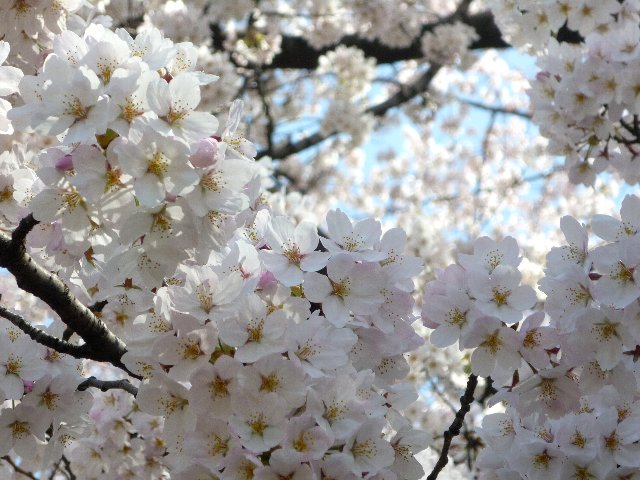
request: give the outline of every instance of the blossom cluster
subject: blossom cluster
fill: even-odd
[[[404,254],[406,236],[399,228],[382,232],[381,224],[371,218],[354,223],[340,209],[326,215],[326,236],[319,236],[316,223],[296,222],[272,209],[263,196],[265,168],[253,160],[257,149],[240,133],[243,102],[232,101],[224,126],[213,115],[199,110],[200,90],[218,79],[195,68],[198,51],[190,42],[174,43],[152,28],[135,36],[94,22],[79,34],[67,29],[52,39],[52,48],[34,74],[3,66],[2,93],[19,95],[2,120],[18,132],[50,137],[53,145],[28,158],[16,150],[4,152],[0,172],[0,226],[10,232],[31,213],[37,224],[25,242],[30,256],[62,280],[77,300],[91,306],[97,320],[127,346],[125,355],[111,362],[128,372],[138,388],[135,401],[127,394],[92,395],[86,388],[82,361],[33,341],[15,325],[0,335],[0,401],[9,400],[0,411],[0,456],[13,452],[24,462],[44,466],[67,454],[72,467],[86,477],[184,478],[267,479],[289,476],[296,478],[419,479],[424,472],[413,455],[427,447],[428,435],[413,428],[400,412],[418,397],[414,387],[402,382],[409,369],[404,354],[423,342],[413,329],[413,277],[421,271],[422,261]],[[84,346],[62,318],[52,318],[40,332],[72,342],[69,348]],[[0,50],[6,58],[10,45],[1,43]]]
[[[485,478],[618,478],[637,474],[640,420],[637,361],[640,339],[637,322],[640,305],[640,285],[637,268],[640,262],[640,197],[629,195],[623,201],[619,219],[606,215],[592,217],[591,230],[600,241],[590,249],[587,228],[571,217],[563,217],[561,224],[567,245],[552,248],[547,257],[546,275],[540,282],[540,288],[546,295],[544,310],[531,312],[535,299],[532,288],[518,285],[519,278],[514,268],[519,262],[517,243],[510,237],[498,242],[483,237],[477,241],[472,255],[459,255],[459,264],[450,266],[426,289],[422,320],[433,329],[430,340],[437,346],[451,345],[458,339],[461,348],[475,348],[471,356],[472,370],[479,375],[492,377],[501,388],[491,402],[504,401],[507,411],[486,416],[480,433],[488,447],[480,454],[478,465]]]
[[[517,45],[528,45],[531,49],[540,52],[537,65],[540,70],[532,84],[530,93],[535,120],[542,134],[550,140],[548,152],[565,157],[565,164],[572,182],[593,185],[598,174],[608,169],[617,172],[628,184],[636,184],[640,179],[634,162],[640,137],[637,69],[640,58],[640,32],[637,27],[640,17],[638,2],[607,0],[600,2],[583,1],[575,2],[495,2],[494,9],[508,38]],[[560,34],[560,29],[581,39],[577,43],[568,43]]]

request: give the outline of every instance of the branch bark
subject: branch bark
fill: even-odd
[[[67,354],[80,359],[91,358],[92,351],[84,345],[75,345],[50,335],[43,331],[33,326],[21,316],[10,311],[4,307],[0,306],[0,316],[8,320],[35,341],[47,347],[62,353]]]
[[[100,380],[92,376],[78,385],[77,390],[83,391],[89,388],[97,388],[104,392],[105,392],[111,389],[121,389],[126,391],[134,396],[137,396],[138,389],[126,379],[116,380],[110,381]]]
[[[448,454],[451,444],[452,439],[459,434],[466,414],[467,414],[474,399],[474,393],[478,380],[476,375],[471,374],[468,379],[466,388],[464,393],[460,400],[461,404],[460,408],[457,412],[453,421],[447,431],[444,432],[444,437],[443,446],[437,462],[432,471],[427,478],[427,480],[436,480],[439,474],[448,462]]]
[[[57,314],[64,323],[81,337],[86,343],[87,358],[111,363],[115,366],[127,371],[121,360],[122,355],[126,352],[125,344],[111,332],[103,322],[99,319],[71,293],[67,285],[54,273],[47,271],[34,260],[26,251],[24,241],[29,230],[38,223],[30,215],[21,221],[19,226],[14,230],[12,237],[0,232],[0,266],[5,268],[14,275],[18,286],[23,290],[36,296],[45,302]]]
[[[320,48],[315,48],[303,37],[288,35],[282,36],[281,50],[268,65],[264,65],[263,69],[315,69],[321,56],[341,45],[359,48],[368,58],[374,58],[378,64],[389,64],[401,61],[423,58],[421,43],[421,38],[425,33],[433,31],[437,26],[452,22],[454,18],[474,28],[480,38],[471,44],[471,49],[502,48],[511,47],[502,37],[491,12],[487,10],[476,14],[457,13],[434,22],[423,25],[419,34],[410,45],[403,47],[391,47],[376,40],[369,40],[356,35],[348,35],[341,38],[337,43]],[[226,36],[219,24],[211,25],[214,50],[224,50]]]

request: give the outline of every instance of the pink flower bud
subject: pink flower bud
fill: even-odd
[[[57,160],[55,164],[55,168],[59,170],[69,170],[73,169],[73,160],[72,155],[68,154],[67,154]]]
[[[217,160],[218,146],[218,141],[212,138],[206,138],[197,142],[195,153],[191,155],[190,160],[194,166],[203,168],[214,164]]]

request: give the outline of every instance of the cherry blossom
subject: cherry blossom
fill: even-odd
[[[630,478],[638,472],[638,359],[640,355],[638,268],[638,198],[622,183],[638,184],[638,5],[632,1],[533,2],[526,0],[479,2],[233,2],[25,0],[0,6],[0,134],[0,305],[0,475],[40,478],[158,478],[416,480],[429,476],[496,478]],[[537,57],[537,73],[529,82],[510,65],[505,41]]]

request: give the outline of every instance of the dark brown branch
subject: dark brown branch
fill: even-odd
[[[20,221],[18,226],[13,232],[11,236],[11,240],[14,245],[23,245],[29,232],[40,222],[36,221],[33,216],[31,213]]]
[[[100,380],[92,376],[78,385],[77,390],[83,391],[89,388],[97,388],[104,392],[105,392],[111,389],[121,389],[126,391],[134,396],[137,396],[138,389],[126,379],[116,380],[110,381]]]
[[[267,95],[265,91],[264,84],[264,80],[260,75],[256,80],[256,85],[257,91],[260,97],[263,107],[263,111],[267,122],[266,127],[266,131],[267,149],[272,151],[273,147],[273,136],[275,129],[275,124]]]
[[[75,345],[55,337],[33,326],[22,317],[10,311],[4,307],[0,305],[0,316],[8,320],[26,334],[33,340],[47,347],[62,353],[67,354],[80,359],[87,358],[91,358],[91,351],[86,345]]]
[[[83,339],[90,353],[87,357],[99,361],[105,361],[127,371],[120,359],[126,351],[124,343],[113,334],[104,323],[100,320],[71,293],[67,285],[54,273],[48,271],[38,264],[26,251],[24,244],[15,242],[5,234],[0,233],[0,266],[5,268],[14,275],[18,286],[23,290],[32,294],[44,301],[60,318],[63,322]]]
[[[71,469],[71,465],[69,461],[66,457],[65,455],[62,455],[61,459],[64,465],[69,480],[76,480],[77,477],[75,475],[72,471]]]
[[[457,412],[453,421],[447,431],[444,432],[444,438],[441,452],[437,462],[432,471],[427,478],[427,480],[435,480],[448,462],[448,454],[452,439],[460,433],[463,423],[465,415],[469,412],[472,403],[474,399],[474,392],[478,381],[477,376],[471,374],[468,379],[467,385],[464,393],[460,400],[461,404],[460,408]]]
[[[59,469],[62,462],[62,458],[60,458],[56,463],[51,472],[48,478],[48,480],[54,480],[55,476]]]
[[[457,13],[435,22],[423,25],[420,33],[407,47],[391,47],[377,40],[366,39],[356,35],[346,35],[334,44],[317,49],[312,46],[306,39],[298,36],[286,35],[282,36],[281,50],[273,59],[272,63],[262,66],[266,69],[315,69],[321,56],[341,45],[361,49],[366,57],[374,58],[378,64],[388,64],[407,60],[420,59],[424,57],[421,46],[421,38],[425,33],[433,31],[437,26],[459,20],[475,29],[480,38],[471,44],[471,49],[506,48],[510,46],[502,37],[501,33],[496,25],[492,14],[488,10],[475,14]],[[214,50],[223,50],[226,37],[220,25],[211,25]]]

